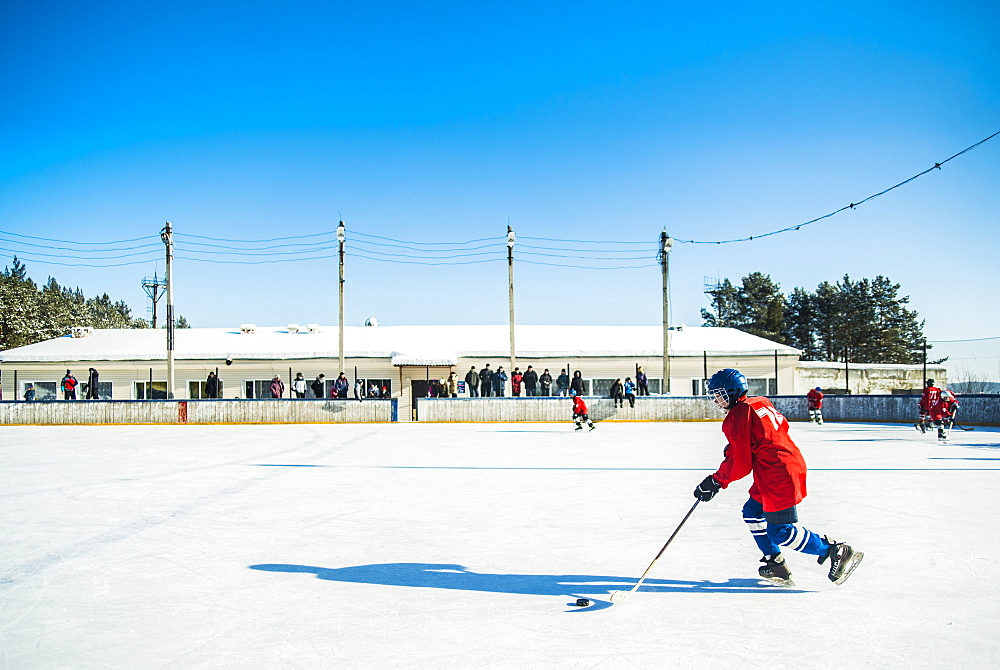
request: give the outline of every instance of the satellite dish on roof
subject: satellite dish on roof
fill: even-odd
[[[376,327],[379,325],[379,321],[376,317],[372,316],[366,319],[364,323],[365,327]]]

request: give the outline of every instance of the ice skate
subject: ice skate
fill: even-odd
[[[579,431],[583,429],[582,425],[578,425],[580,424],[576,425],[575,429],[573,430],[578,431]]]
[[[590,431],[591,431],[595,430],[596,426],[597,425],[592,424],[591,423],[589,427]]]
[[[857,551],[845,543],[835,543],[824,537],[830,544],[828,553],[818,559],[818,563],[823,564],[828,557],[831,562],[828,578],[837,585],[841,584],[848,579],[864,556],[863,552]]]
[[[784,557],[779,554],[774,556],[766,556],[761,559],[762,565],[758,571],[761,577],[777,585],[790,587],[795,585],[791,578],[791,573],[786,564]]]

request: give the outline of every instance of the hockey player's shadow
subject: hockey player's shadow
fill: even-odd
[[[290,564],[264,564],[250,565],[251,569],[263,571],[312,574],[320,580],[379,585],[489,592],[509,594],[559,596],[575,599],[584,596],[609,595],[614,591],[629,591],[639,578],[589,575],[548,575],[476,573],[456,564],[388,563],[336,568],[329,568]],[[646,579],[639,590],[645,593],[804,593],[805,591],[766,585],[756,579],[731,579],[722,582]],[[608,608],[612,605],[609,601],[594,599],[594,604],[585,611]]]

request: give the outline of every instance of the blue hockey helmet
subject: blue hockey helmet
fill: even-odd
[[[712,375],[708,382],[708,394],[717,407],[723,411],[727,411],[733,408],[739,400],[748,393],[748,384],[744,375],[735,369],[728,368],[719,371]]]
[[[570,390],[570,396],[575,396],[577,395],[577,391],[575,389],[571,389],[573,390]]]
[[[815,387],[816,392],[817,391],[821,391],[821,387]]]

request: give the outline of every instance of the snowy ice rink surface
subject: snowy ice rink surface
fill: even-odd
[[[791,430],[810,464],[810,495],[799,509],[803,526],[862,548],[867,556],[850,581],[834,587],[811,556],[788,554],[797,589],[770,587],[756,578],[759,555],[740,517],[748,483],[741,483],[699,506],[640,591],[622,604],[609,605],[609,590],[631,588],[693,501],[691,490],[719,464],[723,443],[719,423],[601,424],[594,433],[574,433],[569,424],[5,427],[0,436],[0,666],[12,668],[533,667],[834,667],[993,668],[1000,666],[1000,532],[1000,431],[986,428],[954,433],[947,447],[905,425],[793,424]],[[588,609],[569,606],[578,596],[595,601]]]

